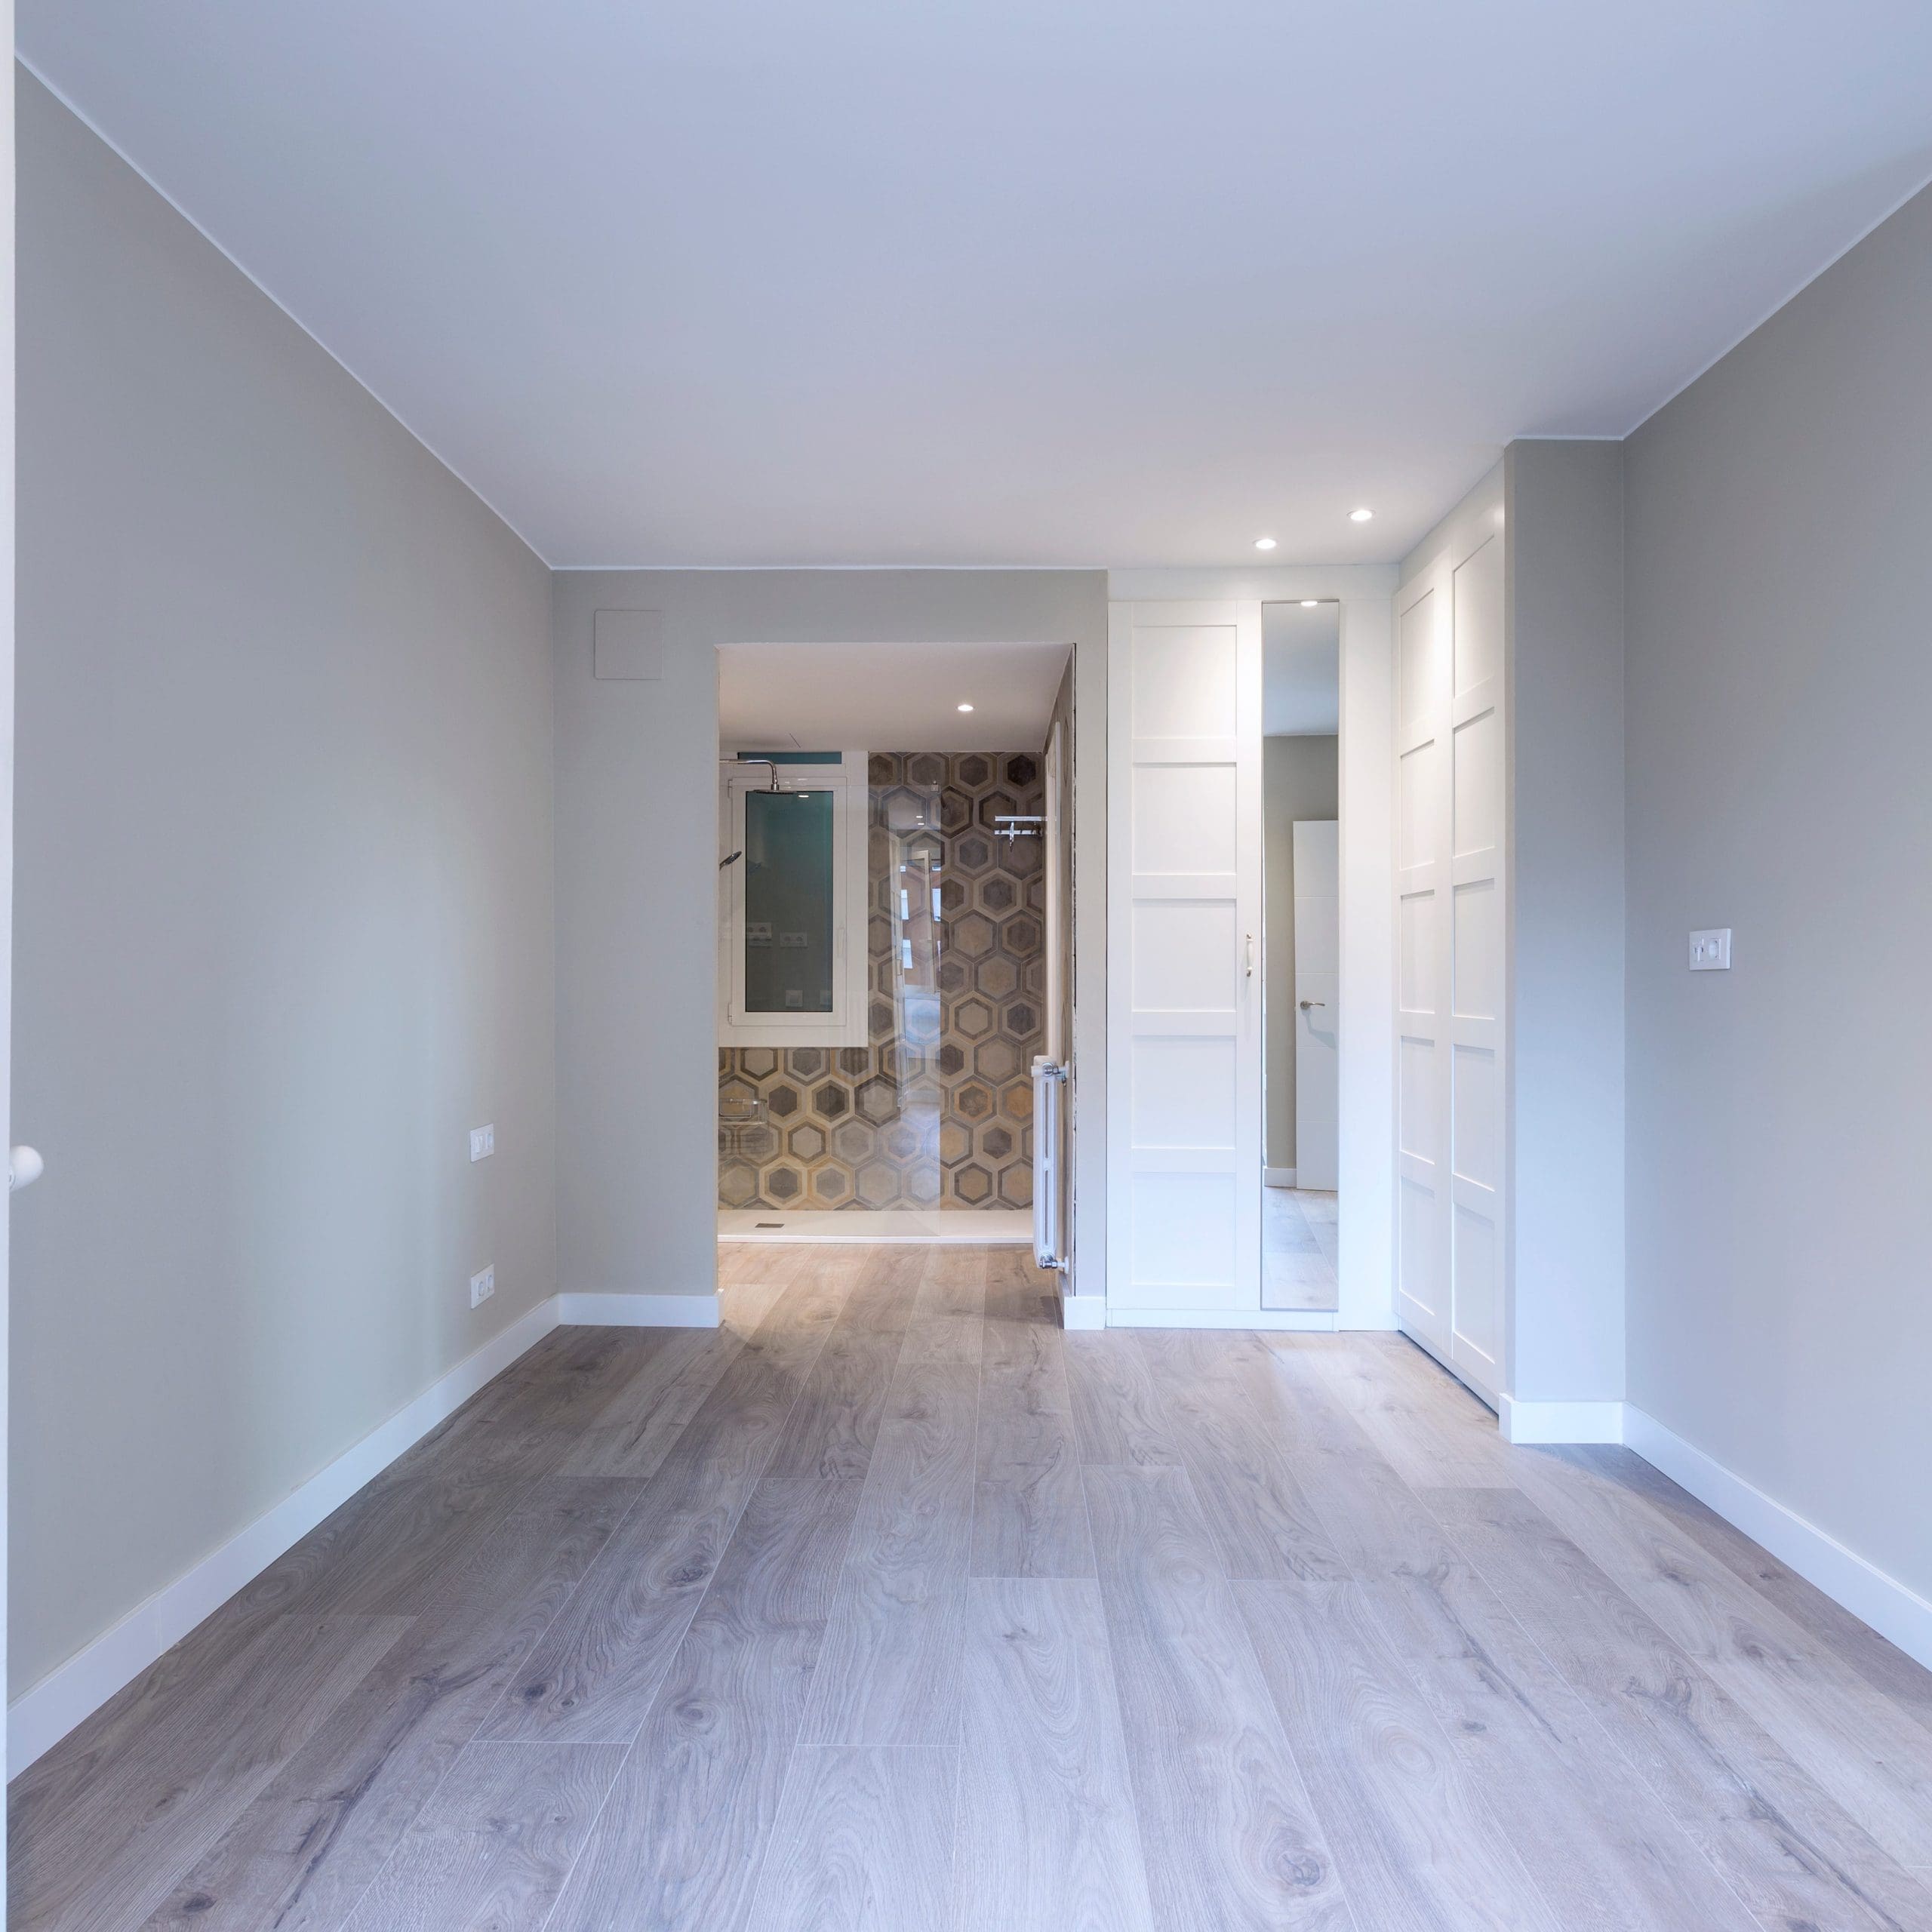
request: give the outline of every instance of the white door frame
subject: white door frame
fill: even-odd
[[[14,92],[9,88],[0,110],[0,1151],[10,1146],[14,761],[15,470],[14,430]],[[0,1191],[0,1604],[7,1601],[8,1460],[8,1199]],[[6,1698],[0,1694],[0,1766],[7,1764]],[[7,1651],[4,1615],[0,1615],[0,1682],[6,1678]],[[11,0],[0,0],[0,17],[12,45]],[[5,1870],[5,1823],[0,1818],[0,1870]],[[0,1932],[4,1932],[7,1908],[0,1895]]]
[[[1110,572],[1108,596],[1114,602],[1333,599],[1341,605],[1340,764],[1341,975],[1339,1115],[1338,1306],[1334,1317],[1271,1310],[1266,1326],[1392,1331],[1393,1053],[1389,1017],[1393,1003],[1393,826],[1388,773],[1392,734],[1392,600],[1400,577],[1395,566],[1314,565],[1240,569],[1155,569]],[[1111,1084],[1124,1044],[1109,1030],[1107,1056]],[[1110,906],[1108,947],[1109,984],[1116,970]],[[1109,819],[1127,806],[1109,785]]]

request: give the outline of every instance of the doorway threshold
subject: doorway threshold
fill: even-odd
[[[722,1210],[718,1216],[718,1238],[721,1243],[786,1243],[817,1242],[912,1244],[1026,1245],[1033,1238],[1031,1211],[989,1210],[923,1211],[832,1211]]]

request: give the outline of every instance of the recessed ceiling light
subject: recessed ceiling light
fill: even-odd
[[[975,708],[971,703],[962,703],[957,706],[958,711],[963,713],[972,712]]]
[[[1301,600],[1301,607],[1306,608],[1318,608],[1319,600],[1313,598]]]
[[[1372,519],[1374,514],[1372,509],[1366,508],[1358,508],[1350,512],[1350,521],[1362,524]]]
[[[1255,540],[1254,547],[1260,551],[1270,551],[1277,547],[1277,540],[1271,537],[1263,537]]]

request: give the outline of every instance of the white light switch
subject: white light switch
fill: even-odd
[[[1691,971],[1728,971],[1731,965],[1731,928],[1694,931],[1689,936],[1689,967]]]
[[[471,1129],[469,1134],[469,1159],[473,1163],[494,1154],[494,1124]]]
[[[470,1305],[473,1309],[492,1297],[494,1291],[494,1273],[493,1263],[470,1278]]]

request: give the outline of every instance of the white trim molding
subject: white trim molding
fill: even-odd
[[[1761,1491],[1632,1404],[1624,1406],[1625,1442],[1634,1452],[1921,1665],[1932,1669],[1932,1604],[1803,1517]]]
[[[1098,1331],[1107,1326],[1105,1297],[1098,1294],[1064,1295],[1062,1299],[1063,1328],[1068,1332]]]
[[[1294,1189],[1297,1185],[1297,1168],[1265,1167],[1263,1171],[1263,1186],[1275,1188]]]
[[[25,1769],[552,1331],[562,1325],[717,1327],[719,1307],[716,1295],[568,1294],[549,1297],[500,1331],[277,1504],[57,1668],[11,1703],[7,1717],[7,1773],[10,1778]]]
[[[1498,1419],[1504,1439],[1518,1444],[1623,1444],[1917,1662],[1932,1669],[1932,1603],[1635,1406],[1620,1401],[1523,1402],[1506,1395],[1501,1399]]]
[[[1500,1433],[1506,1441],[1524,1445],[1614,1444],[1625,1441],[1625,1404],[1615,1401],[1525,1401],[1505,1393],[1499,1398],[1498,1416]]]
[[[720,1298],[715,1294],[659,1294],[620,1292],[572,1291],[558,1294],[555,1325],[638,1327],[717,1328],[721,1323]]]
[[[514,1321],[238,1534],[132,1611],[11,1703],[8,1720],[8,1776],[17,1774],[290,1549],[296,1543],[558,1324],[554,1297]]]

